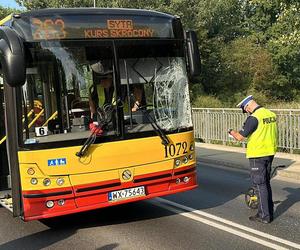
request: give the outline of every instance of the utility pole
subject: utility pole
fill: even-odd
[[[94,0],[94,8],[96,8],[96,0]]]

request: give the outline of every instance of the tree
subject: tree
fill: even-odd
[[[258,43],[263,44],[269,39],[269,28],[275,23],[280,12],[280,4],[283,0],[245,0],[245,24],[247,27],[250,34],[255,37]]]
[[[249,26],[251,36],[255,38],[257,43],[266,48],[271,52],[273,63],[277,72],[272,82],[274,91],[272,92],[277,98],[285,100],[293,100],[299,95],[300,89],[300,17],[300,2],[297,0],[248,0],[247,17],[246,22]]]
[[[277,18],[277,22],[269,29],[270,39],[268,43],[268,47],[272,54],[278,70],[281,76],[278,80],[278,83],[285,89],[289,89],[289,99],[293,99],[295,98],[299,100],[300,88],[300,14],[300,5],[299,1],[294,3],[281,3],[281,10],[280,14]],[[285,99],[286,92],[282,94],[281,98]]]
[[[25,6],[28,10],[44,8],[51,8],[72,7],[94,7],[94,0],[16,0],[20,5]],[[149,2],[140,0],[95,0],[96,7],[115,7],[138,8],[145,8],[156,9],[168,1],[161,1],[157,0]]]
[[[200,0],[197,9],[197,17],[196,21],[197,25],[196,27],[200,44],[200,50],[202,61],[202,77],[201,82],[204,86],[204,90],[207,94],[216,95],[222,93],[223,83],[226,77],[223,73],[224,72],[221,60],[222,50],[227,44],[244,34],[243,27],[243,9],[239,0],[229,0],[225,1],[221,0]]]
[[[93,5],[93,0],[16,0],[17,3],[29,10],[47,8],[52,8],[71,7],[92,7]],[[103,2],[107,2],[109,1],[105,1]]]
[[[198,0],[154,0],[150,1],[138,0],[95,0],[96,7],[112,7],[127,8],[148,9],[162,11],[166,12],[180,16],[185,24],[190,28],[194,28],[197,22],[196,20],[197,6]],[[16,0],[19,4],[25,7],[29,10],[45,8],[51,8],[74,7],[94,7],[94,0]]]
[[[0,5],[0,20],[1,20],[12,13],[18,13],[19,11],[15,9],[9,8],[4,7]]]
[[[300,4],[299,0],[175,0],[154,0],[150,1],[138,0],[96,0],[96,7],[115,7],[138,8],[157,10],[180,16],[184,25],[185,29],[193,29],[197,31],[199,42],[202,66],[202,75],[197,86],[193,86],[192,91],[193,100],[199,95],[211,95],[224,101],[228,100],[233,96],[241,95],[250,91],[258,93],[263,97],[287,100],[295,100],[300,93]],[[68,7],[92,7],[95,0],[15,0],[29,10],[49,7],[53,8]]]
[[[273,62],[271,53],[266,49],[257,44],[252,40],[248,38],[238,38],[223,48],[222,52],[223,78],[223,82],[218,84],[223,84],[222,92],[225,97],[232,99],[232,94],[235,94],[237,99],[233,99],[233,103],[240,99],[240,95],[259,93],[265,97],[272,99],[274,87],[273,83],[273,79],[275,79],[277,74]]]

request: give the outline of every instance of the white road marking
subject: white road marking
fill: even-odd
[[[300,244],[295,243],[272,235],[250,228],[222,218],[199,210],[161,198],[157,198],[151,201],[156,205],[164,208],[170,211],[177,213],[181,215],[203,223],[214,227],[233,234],[249,240],[271,248],[276,249],[288,249],[291,247],[293,248],[300,249]],[[262,238],[273,241],[273,242],[285,245],[289,247],[289,248],[286,248],[263,239]],[[199,215],[206,218],[202,218],[196,215]],[[249,233],[254,234],[249,236]],[[187,210],[189,212],[183,212]]]

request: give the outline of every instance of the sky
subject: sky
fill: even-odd
[[[16,8],[20,8],[20,6],[14,1],[16,0],[0,0],[0,5],[5,7]]]

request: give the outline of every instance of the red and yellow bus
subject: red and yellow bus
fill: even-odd
[[[129,9],[98,9],[80,8],[78,9],[46,9],[11,15],[1,22],[0,31],[0,56],[1,64],[0,153],[1,157],[0,176],[0,203],[25,221],[48,218],[181,192],[197,187],[194,138],[189,95],[189,81],[199,74],[200,62],[196,36],[193,31],[184,31],[179,17],[153,11]],[[100,134],[90,132],[91,123],[102,130]]]

